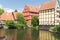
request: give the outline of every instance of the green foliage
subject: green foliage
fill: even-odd
[[[39,21],[37,16],[33,16],[31,20],[31,24],[35,27],[39,25]]]
[[[19,29],[25,29],[26,27],[26,25],[18,23],[15,23],[15,26]]]
[[[8,26],[8,28],[12,29],[15,28],[21,29],[19,28],[25,29],[27,27],[26,22],[26,21],[21,13],[18,13],[16,18],[18,19],[15,21],[10,20],[6,20],[6,24],[5,22],[6,26]]]
[[[33,27],[35,26],[31,26],[31,29],[38,30],[39,30],[39,26]]]
[[[23,15],[21,14],[23,13],[18,13],[16,17],[17,17],[17,26],[18,24],[19,28],[23,28],[27,27],[26,20],[25,20]]]
[[[15,12],[18,12],[16,9]]]
[[[56,26],[50,28],[50,30],[60,32],[60,25],[56,25]]]
[[[14,21],[10,20],[6,20],[5,25],[10,29],[15,29],[16,27]]]
[[[20,24],[20,29],[25,29],[27,26],[23,24]]]
[[[57,26],[56,27],[57,31],[60,32],[60,25],[59,25]]]
[[[4,14],[4,10],[0,8],[0,16],[3,12]]]
[[[17,23],[15,23],[15,25],[18,29],[20,26],[20,25],[17,21]]]
[[[18,13],[17,16],[17,21],[21,24],[26,24],[26,20],[25,20],[23,15],[20,13]]]
[[[51,27],[50,30],[55,31],[56,31],[56,25],[55,27]]]
[[[26,21],[21,13],[18,13],[17,16],[17,21],[7,20],[6,19],[5,25],[9,28],[11,29],[16,28],[24,28],[25,30],[26,26],[27,28]]]
[[[14,22],[11,20],[6,20],[6,24],[8,27],[13,26]]]

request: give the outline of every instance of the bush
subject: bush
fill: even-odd
[[[5,25],[10,29],[16,29],[17,27],[15,25],[14,21],[10,20],[6,20],[6,21]]]
[[[52,31],[56,31],[56,27],[51,27],[50,30]]]
[[[56,25],[56,26],[50,28],[50,30],[60,32],[60,25]]]
[[[57,31],[60,32],[60,25],[59,25],[57,26],[56,27]]]
[[[35,30],[39,30],[39,26],[34,27],[32,26],[31,25],[31,29]]]
[[[17,29],[25,29],[27,26],[23,24],[17,23],[15,23],[15,26],[19,28]]]

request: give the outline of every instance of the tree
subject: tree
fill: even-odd
[[[39,25],[39,20],[37,16],[33,16],[31,20],[31,25],[33,25],[35,27]]]
[[[32,30],[32,39],[35,40],[39,40],[38,34],[39,36],[39,30],[38,26],[39,24],[39,20],[37,16],[33,16],[31,20],[31,22],[32,28],[31,26]],[[35,32],[35,33],[34,34],[34,32]]]
[[[26,21],[24,18],[24,15],[23,17],[22,13],[17,13],[16,19],[17,17],[17,22],[19,23],[21,28],[25,28],[27,26]]]
[[[4,14],[4,10],[0,8],[0,16],[3,12]]]
[[[17,21],[21,24],[26,24],[26,20],[25,20],[23,15],[21,14],[23,13],[18,13],[17,16]]]
[[[16,9],[15,12],[18,12]]]
[[[0,8],[0,19],[2,14],[3,12],[4,14],[4,10]],[[2,28],[3,27],[1,22],[1,18],[0,21],[1,25],[0,28]]]

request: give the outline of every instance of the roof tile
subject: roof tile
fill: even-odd
[[[57,1],[51,1],[49,2],[44,3],[40,6],[40,10],[44,10],[48,9],[55,8],[56,2]]]
[[[0,19],[3,20],[14,20],[12,13],[4,13],[2,14]],[[14,12],[14,16],[16,20],[16,14],[18,14]]]

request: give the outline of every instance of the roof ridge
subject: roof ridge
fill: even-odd
[[[50,1],[42,3],[42,5],[48,3],[53,2],[57,2],[55,1]]]
[[[35,6],[26,4],[25,6],[31,7],[30,6],[34,7],[38,7],[39,6]]]

